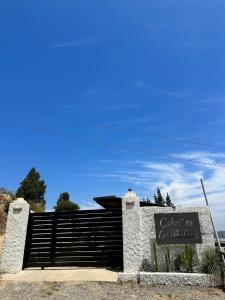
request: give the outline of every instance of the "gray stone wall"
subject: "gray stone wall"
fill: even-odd
[[[164,207],[141,207],[140,210],[141,229],[142,247],[142,269],[144,267],[149,271],[152,269],[154,272],[155,264],[153,250],[153,244],[156,240],[155,225],[154,218],[154,214],[159,213],[170,213],[174,212],[174,208]],[[215,245],[212,223],[210,218],[209,209],[206,207],[177,207],[175,210],[176,213],[198,212],[199,219],[202,236],[202,243],[193,245],[193,246],[196,251],[197,255],[197,259],[200,260],[204,251],[208,248],[214,247]],[[162,245],[157,245],[157,254],[159,262],[160,267],[160,271],[165,271],[166,267],[165,260],[166,246]],[[183,245],[170,245],[169,247],[172,260],[174,262],[178,254],[183,250]],[[170,264],[174,270],[174,263]]]
[[[123,197],[122,202],[123,226],[123,244],[124,266],[124,272],[129,273],[136,273],[142,271],[156,271],[154,258],[153,245],[156,241],[154,214],[163,213],[186,213],[197,212],[199,218],[200,228],[202,236],[202,243],[194,244],[193,247],[197,254],[196,261],[196,266],[201,259],[204,251],[209,248],[215,247],[214,234],[208,207],[176,207],[175,209],[168,207],[140,207],[139,203],[139,199],[133,191],[128,191],[128,193]],[[167,250],[168,245],[160,245],[156,244],[158,261],[160,266],[159,271],[164,272],[166,269],[165,255]],[[182,252],[184,247],[183,245],[170,245],[169,247],[171,259],[171,270],[175,271],[175,264],[174,264],[178,254]]]
[[[1,272],[6,273],[19,273],[22,269],[25,243],[27,230],[27,226],[30,206],[23,198],[18,198],[17,200],[10,204],[8,215],[7,222],[5,237],[3,248],[3,252],[1,262]]]

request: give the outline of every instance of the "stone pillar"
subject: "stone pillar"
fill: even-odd
[[[1,269],[3,273],[19,273],[22,269],[24,253],[25,244],[27,229],[28,220],[29,216],[30,206],[23,198],[17,198],[14,202],[10,204],[7,221],[6,231],[2,256]]]
[[[131,273],[136,273],[140,271],[141,265],[141,236],[140,213],[140,208],[139,199],[133,191],[129,189],[122,199],[122,208],[123,230],[123,252],[124,272],[128,273],[133,272]]]

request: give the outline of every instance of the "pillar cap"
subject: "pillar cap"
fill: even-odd
[[[22,203],[26,202],[26,203],[28,202],[23,199],[25,198],[20,197],[22,198],[18,198],[13,202],[16,203]]]
[[[125,197],[138,197],[135,195],[137,194],[133,192],[132,188],[129,188],[128,191],[124,196]]]

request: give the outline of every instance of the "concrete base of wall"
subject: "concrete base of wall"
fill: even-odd
[[[193,286],[203,286],[201,287],[210,286],[214,286],[219,285],[218,281],[217,284],[212,276],[206,274],[192,273],[174,273],[148,272],[141,272],[139,273],[119,273],[118,280],[121,282],[130,282],[128,281],[139,282],[140,284],[147,285],[162,285]]]
[[[118,275],[118,281],[121,282],[138,282],[139,277],[139,273],[132,273],[120,272]]]
[[[209,286],[210,284],[210,278],[209,276],[205,274],[189,273],[158,273],[140,272],[140,283],[148,285],[177,285],[182,286],[186,285],[191,286]]]

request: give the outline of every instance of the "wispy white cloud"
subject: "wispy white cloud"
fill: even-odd
[[[137,102],[135,103],[119,103],[102,105],[99,109],[103,111],[118,110],[135,109],[143,105],[141,104],[143,103]]]
[[[192,93],[192,91],[188,90],[182,91],[176,90],[178,91],[161,90],[151,86],[147,84],[141,80],[137,80],[139,81],[134,82],[134,87],[136,87],[138,89],[143,90],[154,96],[160,96],[162,95],[167,96],[173,98],[183,98],[191,95]]]
[[[206,48],[204,47],[210,46],[214,43],[213,42],[212,40],[184,40],[179,42],[176,44],[182,47],[194,47],[194,48],[198,47],[202,48],[202,47]]]
[[[162,94],[172,97],[177,98],[183,98],[191,95],[191,91],[161,91]]]
[[[146,124],[150,122],[156,118],[154,117],[142,117],[140,118],[126,119],[110,122],[110,125],[124,125],[141,124]]]
[[[106,159],[104,160],[98,160],[97,163],[111,163],[120,162],[120,160]]]
[[[193,115],[200,114],[204,114],[205,112],[209,112],[211,110],[210,107],[205,107],[203,108],[195,109],[188,112],[187,114],[192,116]]]
[[[216,152],[200,151],[192,151],[194,152],[190,152],[179,154],[175,154],[175,156],[180,157],[182,157],[188,159],[193,159],[200,160],[211,163],[212,162],[217,162],[214,160],[221,159],[222,161],[225,160],[225,154],[220,152]],[[206,166],[209,167],[211,168],[211,166]]]
[[[27,86],[32,85],[30,86],[43,85],[52,85],[59,84],[59,82],[55,82],[43,80],[34,80],[36,79],[32,80],[33,79],[29,80],[28,80],[24,79],[25,80],[9,81],[0,81],[0,85],[13,86]]]
[[[141,102],[131,103],[111,103],[113,104],[108,103],[102,104],[102,102],[98,105],[96,101],[94,102],[86,101],[84,101],[81,103],[75,104],[77,103],[65,104],[61,105],[60,108],[65,109],[78,109],[87,111],[88,110],[102,112],[126,110],[132,110],[138,108],[142,106],[142,104]],[[94,95],[94,91],[93,94],[91,95]]]
[[[208,126],[211,126],[223,124],[225,123],[225,119],[221,119],[223,120],[216,120],[207,122],[203,124],[198,125],[199,129],[200,128]]]
[[[87,96],[91,96],[96,94],[97,93],[97,89],[93,88],[88,89],[85,93]]]
[[[67,42],[63,42],[50,45],[50,47],[55,48],[70,48],[75,47],[73,48],[80,47],[85,47],[94,45],[99,39],[95,37],[88,37],[86,38],[80,39]]]
[[[134,82],[134,86],[137,88],[146,90],[153,93],[153,94],[156,93],[155,89],[154,89],[149,85],[145,84],[142,80],[137,80],[139,81]]]
[[[83,105],[81,104],[74,104],[70,103],[72,104],[64,104],[57,107],[60,109],[82,109],[83,107]]]
[[[225,96],[221,96],[217,97],[219,96],[215,97],[217,96],[213,97],[203,100],[200,100],[201,103],[206,103],[204,104],[209,103],[218,103],[216,102],[221,103],[219,102],[224,103],[225,103]],[[223,92],[222,92],[223,94],[225,93]]]
[[[189,140],[198,138],[202,136],[202,135],[200,132],[199,134],[195,134],[183,136],[180,136],[168,137],[168,139],[171,139],[175,141],[184,141],[184,142],[186,141],[188,145],[188,142]]]
[[[86,209],[84,210],[89,209],[99,209],[100,207],[94,200],[90,201],[88,200],[86,200],[82,201],[80,204],[79,202],[81,209]]]
[[[102,181],[122,182],[132,187],[138,192],[141,197],[149,196],[152,197],[157,187],[160,187],[164,196],[165,196],[168,191],[176,205],[181,205],[194,206],[192,205],[204,206],[205,203],[200,183],[200,178],[204,179],[206,189],[216,222],[218,229],[225,229],[225,212],[221,209],[225,209],[225,169],[207,165],[193,165],[181,163],[170,163],[147,161],[137,161],[133,162],[127,162],[127,165],[123,165],[122,168],[112,171],[111,172],[109,162],[107,162],[108,167],[109,168],[101,172],[89,173],[88,176],[93,176]],[[189,159],[201,160],[212,163],[221,163],[225,164],[225,153],[202,152],[198,152],[183,153],[179,156]]]

